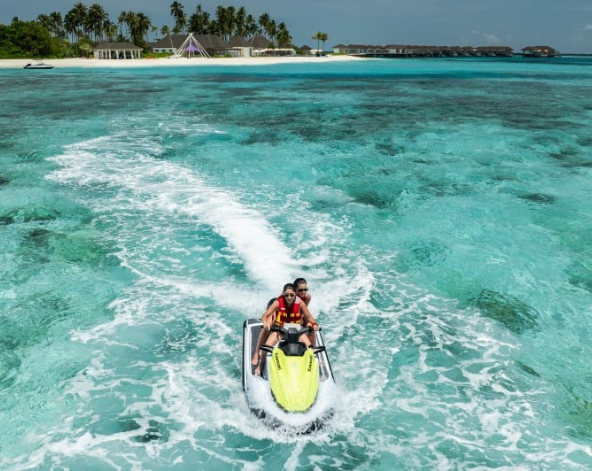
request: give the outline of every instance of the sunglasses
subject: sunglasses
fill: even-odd
[[[284,293],[284,297],[294,297],[297,295],[294,293]]]
[[[308,288],[300,288],[296,291],[301,292],[308,292]]]

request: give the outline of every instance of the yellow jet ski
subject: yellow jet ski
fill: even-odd
[[[260,355],[268,355],[265,369],[260,377],[254,374],[255,367],[250,364],[260,331],[263,326],[261,320],[247,319],[243,326],[243,387],[251,410],[259,417],[265,420],[272,427],[284,426],[300,433],[306,433],[321,428],[333,414],[337,392],[323,337],[320,331],[315,332],[316,338],[316,347],[308,348],[299,341],[300,336],[311,332],[310,328],[295,324],[285,324],[283,328],[274,324],[271,329],[280,332],[282,339],[274,347],[262,345]]]

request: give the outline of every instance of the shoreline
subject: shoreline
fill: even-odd
[[[320,63],[364,60],[362,58],[344,55],[318,57],[314,56],[276,57],[226,58],[184,58],[126,59],[119,60],[74,58],[62,59],[52,59],[42,60],[43,63],[59,68],[115,68],[148,67],[176,67],[199,66],[259,66],[294,63]],[[42,61],[33,59],[0,59],[0,69],[21,69],[29,63],[34,64]]]

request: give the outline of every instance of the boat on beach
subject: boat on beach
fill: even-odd
[[[52,69],[55,67],[52,65],[46,64],[42,62],[39,62],[35,63],[29,63],[27,64],[22,68],[27,69]]]

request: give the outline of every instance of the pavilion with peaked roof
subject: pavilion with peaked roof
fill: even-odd
[[[209,58],[210,56],[206,50],[194,36],[191,32],[190,32],[185,40],[177,50],[176,53],[177,56],[185,56],[190,57],[198,55],[205,58]]]

